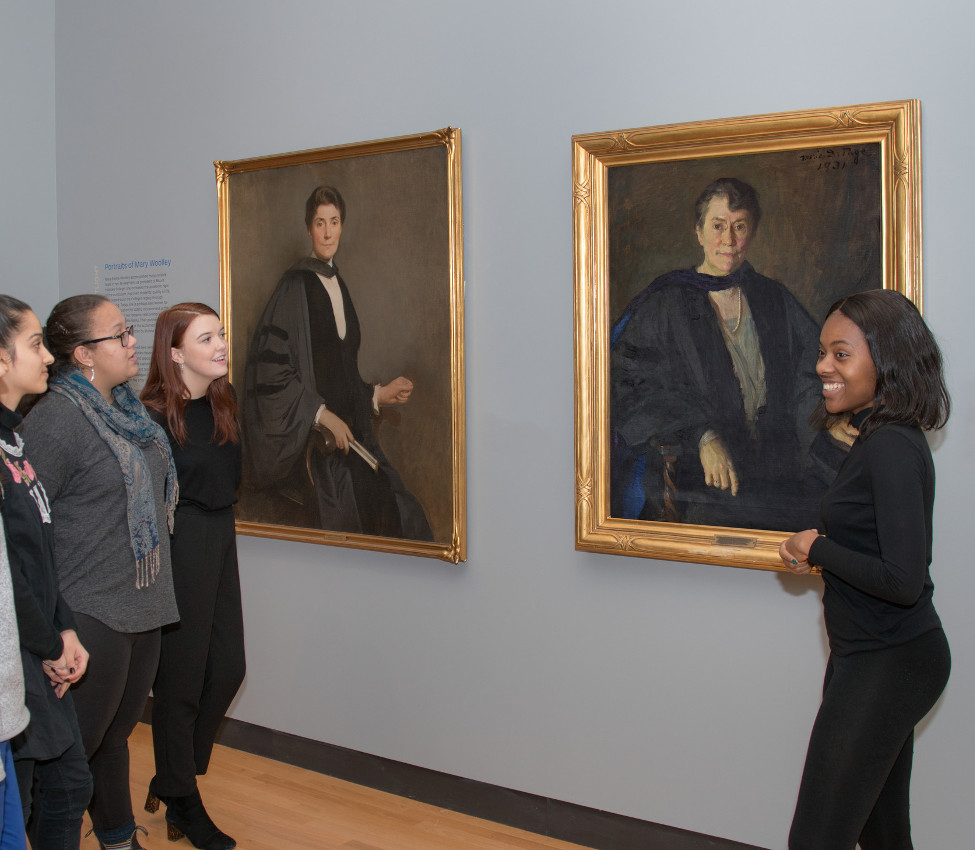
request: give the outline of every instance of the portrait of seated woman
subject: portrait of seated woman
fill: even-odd
[[[611,516],[731,527],[788,530],[815,525],[818,501],[842,456],[842,423],[831,434],[811,429],[808,421],[822,390],[815,370],[818,346],[818,325],[785,285],[760,273],[748,261],[749,248],[759,236],[762,212],[757,191],[737,178],[720,178],[706,186],[694,206],[694,235],[702,253],[697,265],[661,274],[633,298],[613,324],[610,337]]]

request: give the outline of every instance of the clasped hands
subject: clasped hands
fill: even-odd
[[[797,575],[809,574],[812,566],[809,561],[809,551],[813,543],[820,535],[817,529],[809,529],[797,533],[786,539],[779,547],[779,555],[788,570]]]
[[[86,671],[89,658],[89,654],[80,642],[75,630],[66,630],[61,633],[63,644],[62,656],[57,659],[42,661],[42,666],[56,692],[56,696],[60,699],[72,684],[78,681]]]

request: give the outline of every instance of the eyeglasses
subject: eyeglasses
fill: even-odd
[[[122,347],[127,347],[129,341],[129,337],[134,333],[134,325],[129,325],[120,333],[115,335],[94,339],[84,340],[78,344],[85,345],[95,344],[102,341],[115,340],[119,340]]]

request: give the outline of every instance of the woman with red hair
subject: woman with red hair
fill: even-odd
[[[173,576],[180,621],[163,630],[159,668],[153,688],[153,733],[156,773],[150,785],[145,809],[156,812],[160,801],[166,804],[169,839],[175,840],[184,835],[201,850],[231,850],[237,842],[216,827],[203,805],[195,778],[207,770],[218,726],[242,683],[245,672],[243,628],[233,509],[241,476],[241,450],[235,393],[228,380],[228,344],[218,313],[202,303],[180,303],[162,312],[157,319],[150,369],[141,398],[153,418],[163,427],[171,443],[180,490],[171,545]]]

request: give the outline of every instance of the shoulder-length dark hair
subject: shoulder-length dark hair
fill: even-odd
[[[187,438],[185,420],[185,407],[189,392],[183,380],[181,373],[173,359],[171,349],[182,345],[185,332],[194,319],[202,315],[220,316],[213,309],[203,303],[185,302],[173,306],[161,312],[157,319],[152,352],[147,380],[140,397],[145,406],[166,416],[169,431],[181,447]],[[213,412],[214,422],[214,436],[220,444],[239,442],[236,400],[227,376],[223,376],[211,382],[207,389],[206,396]]]
[[[914,304],[905,296],[895,290],[875,289],[847,296],[830,306],[826,316],[839,312],[855,323],[865,336],[877,373],[876,395],[873,409],[860,427],[861,436],[867,436],[882,425],[892,423],[920,426],[924,430],[938,429],[946,425],[950,412],[950,397],[944,380],[942,355],[933,335]]]

